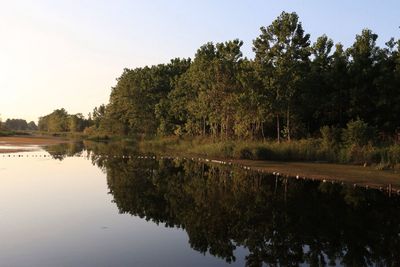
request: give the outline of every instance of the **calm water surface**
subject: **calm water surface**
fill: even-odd
[[[151,158],[137,158],[137,154],[126,146],[98,144],[71,144],[50,148],[46,151],[18,153],[19,157],[0,155],[0,266],[247,266],[267,266],[271,265],[294,266],[400,266],[400,202],[398,196],[390,197],[379,191],[356,188],[334,184],[283,178],[246,171],[233,167],[210,165],[191,160]],[[133,158],[121,158],[129,154]]]

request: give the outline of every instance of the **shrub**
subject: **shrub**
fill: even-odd
[[[222,150],[224,157],[232,157],[233,152],[234,150],[234,146],[230,143],[224,143],[222,146],[221,150]]]
[[[364,146],[360,146],[355,144],[353,144],[349,147],[344,148],[345,153],[344,157],[339,157],[341,158],[341,162],[345,163],[364,164],[378,163],[382,161],[381,158],[382,151],[380,151],[370,143],[369,144]]]
[[[371,127],[366,123],[360,119],[356,119],[358,120],[348,122],[347,124],[347,128],[343,130],[343,139],[346,145],[351,146],[351,145],[362,146],[369,144],[367,143],[374,140],[376,135],[376,131],[375,128]]]
[[[323,126],[320,130],[321,135],[322,139],[321,147],[327,150],[335,149],[335,151],[338,147],[341,141],[341,129],[337,128],[333,126],[331,127],[327,126]]]
[[[272,158],[273,157],[272,152],[271,150],[265,147],[261,146],[257,146],[254,150],[254,158],[260,160],[267,160]]]
[[[399,164],[400,162],[400,145],[393,145],[388,148],[387,155],[387,160],[390,164],[395,165]]]
[[[239,158],[242,159],[253,159],[253,154],[249,147],[245,147],[240,149],[239,150]]]

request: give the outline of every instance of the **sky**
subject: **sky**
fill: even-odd
[[[306,33],[310,33],[312,42],[321,34],[326,34],[336,42],[340,42],[347,47],[351,46],[356,36],[365,28],[369,28],[379,35],[378,44],[382,47],[391,37],[400,38],[400,0],[337,0],[333,1],[317,0],[176,0],[129,1],[115,0],[78,0],[51,0],[12,1],[0,0],[0,117],[3,121],[8,118],[21,118],[34,121],[58,108],[64,108],[71,114],[80,113],[87,115],[96,106],[108,102],[110,92],[124,68],[132,68],[168,62],[173,57],[193,57],[197,49],[203,44],[210,41],[220,42],[238,38],[244,41],[243,52],[249,59],[253,57],[252,42],[260,33],[260,26],[267,26],[283,11],[297,13]]]

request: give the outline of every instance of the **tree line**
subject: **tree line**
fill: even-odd
[[[82,132],[86,128],[92,125],[92,121],[90,115],[87,120],[81,113],[75,114],[69,114],[65,109],[61,108],[62,109],[58,109],[47,115],[39,118],[38,127],[40,131],[53,132]]]
[[[34,121],[30,121],[29,124],[26,120],[22,119],[8,119],[4,122],[1,122],[1,119],[0,122],[0,130],[17,131],[36,131],[38,128],[35,122]]]
[[[254,58],[250,59],[243,56],[241,49],[243,42],[237,39],[221,43],[206,43],[198,49],[193,59],[175,58],[168,63],[132,69],[124,69],[111,93],[109,103],[95,108],[91,115],[88,133],[104,133],[114,135],[175,135],[210,136],[225,139],[252,139],[271,138],[284,139],[311,137],[320,133],[321,127],[344,128],[350,122],[359,121],[377,129],[384,136],[390,137],[399,131],[400,107],[400,40],[390,39],[383,48],[376,44],[378,36],[367,28],[357,35],[353,44],[347,48],[324,35],[320,36],[312,43],[309,34],[305,32],[297,14],[284,12],[268,26],[260,28],[260,35],[253,40]],[[57,126],[59,130],[67,127]]]

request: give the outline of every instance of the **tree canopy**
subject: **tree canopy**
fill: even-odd
[[[3,126],[5,129],[15,131],[25,130],[29,130],[33,131],[38,130],[38,128],[35,122],[32,121],[28,123],[26,120],[22,119],[8,119],[4,122]]]
[[[75,114],[69,114],[65,109],[61,108],[56,110],[49,114],[39,118],[38,127],[40,131],[53,132],[79,132],[83,131],[87,127],[92,126],[92,120],[90,116],[87,120],[81,113]]]

